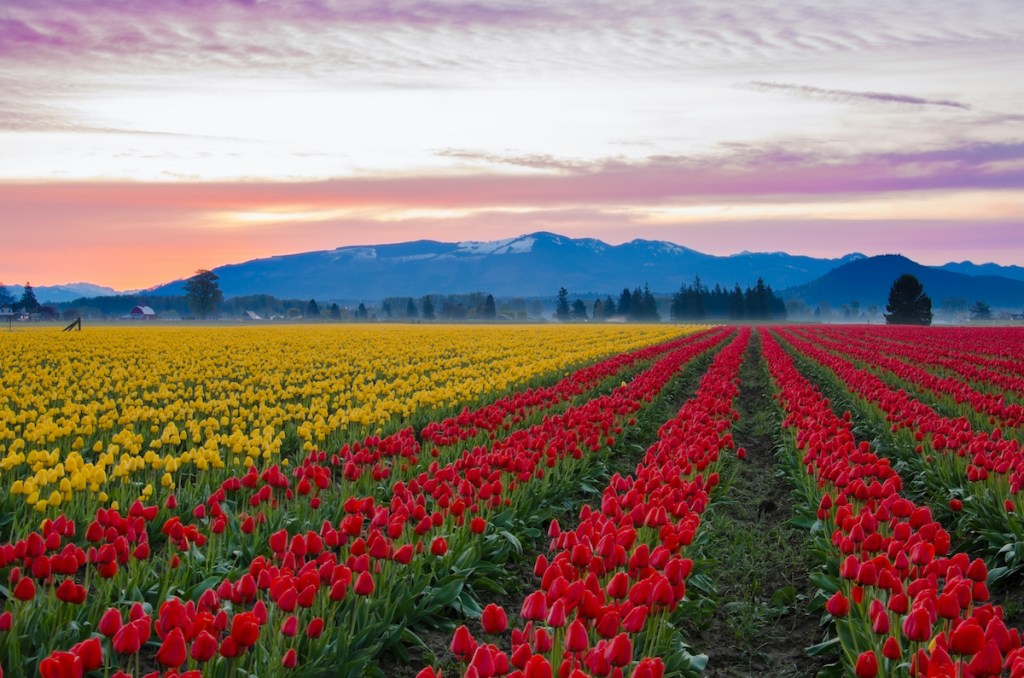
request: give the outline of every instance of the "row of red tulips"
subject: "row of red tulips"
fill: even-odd
[[[832,326],[819,328],[819,333],[841,342],[853,342],[876,350],[884,354],[906,360],[942,374],[955,374],[977,388],[992,392],[1008,392],[1016,397],[1024,397],[1024,377],[1007,371],[1006,367],[1019,365],[1020,355],[1016,362],[1005,359],[992,358],[978,353],[979,347],[973,343],[965,345],[954,340],[943,332],[939,333],[921,328],[904,326],[873,327],[869,330],[861,327]],[[983,336],[991,330],[978,328],[972,335]],[[1018,334],[1014,342],[1018,347],[1021,338]]]
[[[894,326],[882,328],[883,336],[894,336],[898,341],[928,348],[934,348],[943,352],[948,356],[1011,374],[1024,376],[1024,366],[1021,362],[1021,329],[1012,327],[989,327],[985,328],[951,327],[931,327]]]
[[[896,382],[918,392],[929,392],[939,399],[950,398],[955,405],[967,407],[967,414],[976,413],[983,415],[978,423],[996,425],[1011,431],[1024,421],[1024,406],[1013,402],[1007,402],[1003,392],[981,391],[977,390],[963,380],[946,376],[939,376],[910,361],[894,358],[885,354],[867,334],[867,329],[855,330],[845,329],[840,337],[832,338],[832,332],[817,328],[813,331],[805,330],[794,330],[801,336],[841,357],[855,360],[863,364],[888,382]]]
[[[918,506],[901,495],[902,481],[887,459],[877,457],[867,442],[856,442],[848,413],[841,418],[831,410],[829,402],[796,368],[792,359],[770,334],[763,335],[763,347],[769,371],[778,388],[777,397],[786,415],[784,424],[804,496],[818,506],[817,516],[823,525],[822,540],[830,577],[822,580],[833,592],[825,607],[835,621],[837,636],[848,670],[858,678],[907,675],[963,677],[1002,676],[1004,669],[1012,676],[1024,676],[1024,659],[1018,631],[1006,628],[1000,608],[989,603],[986,564],[963,553],[950,553],[950,535],[933,519],[928,507]]]
[[[471,411],[468,407],[460,414],[438,422],[428,424],[421,432],[422,438],[437,447],[447,447],[483,433],[493,434],[500,429],[506,430],[523,421],[531,414],[548,411],[593,389],[602,381],[640,363],[652,360],[693,340],[691,336],[617,355],[590,366],[576,371],[550,386],[527,389],[501,398],[483,407]]]
[[[684,555],[700,525],[700,518],[719,479],[715,471],[720,453],[733,447],[730,427],[737,415],[731,404],[738,391],[738,372],[751,333],[747,328],[716,356],[693,398],[683,405],[677,416],[660,427],[658,441],[649,448],[632,476],[614,475],[603,492],[599,509],[584,505],[576,529],[562,532],[556,520],[550,526],[552,557],[538,556],[534,571],[541,587],[524,599],[519,617],[525,624],[511,630],[508,654],[493,642],[508,631],[508,613],[494,604],[485,608],[482,623],[487,639],[475,639],[465,625],[458,628],[451,642],[452,653],[464,664],[461,674],[467,678],[502,676],[533,678],[603,676],[659,677],[666,672],[666,663],[675,676],[695,672],[704,663],[676,650],[682,644],[669,642],[673,634],[670,617],[686,594],[686,580],[694,563]],[[422,678],[441,675],[432,667],[420,672]]]
[[[781,335],[803,356],[824,370],[824,378],[831,381],[835,387],[853,394],[855,406],[862,418],[875,424],[890,439],[893,451],[915,470],[935,502],[948,503],[961,530],[970,536],[970,548],[987,553],[994,576],[1005,577],[1024,568],[1024,558],[1016,544],[1024,530],[1024,506],[1020,492],[1024,486],[1024,453],[1018,440],[1005,438],[999,428],[988,431],[976,431],[966,419],[945,417],[901,389],[894,388],[872,373],[784,330]]]
[[[879,410],[893,432],[905,431],[913,438],[923,452],[926,448],[942,457],[963,460],[963,473],[969,481],[984,481],[994,476],[1005,481],[1004,501],[1019,493],[1024,485],[1024,458],[1019,441],[1004,438],[999,428],[989,432],[975,431],[965,419],[953,419],[941,416],[932,408],[913,398],[904,391],[893,388],[871,372],[856,367],[849,362],[797,337],[793,333],[782,331],[781,335],[802,355],[831,370],[840,383],[861,399]]]
[[[10,610],[11,628],[0,633],[6,666],[20,672],[23,646],[41,626],[73,622],[57,644],[72,635],[87,642],[46,654],[38,663],[45,676],[65,676],[97,668],[138,670],[143,660],[172,672],[202,668],[203,675],[233,675],[235,670],[281,666],[303,674],[360,675],[384,646],[406,643],[411,629],[447,607],[472,604],[462,592],[476,561],[483,560],[504,539],[494,525],[532,500],[565,490],[558,481],[572,481],[571,467],[587,455],[610,448],[628,420],[690,359],[721,340],[722,333],[683,343],[630,383],[495,442],[490,449],[478,446],[443,467],[435,462],[408,482],[394,482],[388,501],[343,496],[348,465],[356,460],[314,451],[291,474],[276,466],[228,479],[202,503],[186,512],[171,499],[160,507],[135,504],[125,518],[115,511],[101,511],[85,533],[89,546],[75,544],[75,523],[64,519],[45,524],[44,531],[0,548],[17,596]],[[403,432],[387,442],[372,440],[368,446],[387,451],[415,449],[415,442]],[[313,516],[341,512],[341,517],[311,530]],[[97,604],[124,599],[122,606],[97,608]],[[126,623],[120,613],[129,606],[133,611]],[[191,599],[182,603],[173,592]],[[158,548],[165,538],[171,548]],[[241,565],[245,574],[231,575]]]

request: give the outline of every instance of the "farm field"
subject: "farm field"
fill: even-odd
[[[518,676],[1024,676],[1022,573],[1024,569],[1024,334],[1023,330],[844,326],[712,327],[667,325],[530,326],[320,326],[273,328],[97,328],[70,335],[34,329],[0,337],[0,676]]]

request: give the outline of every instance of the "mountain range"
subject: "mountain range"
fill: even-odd
[[[395,296],[485,291],[500,297],[554,296],[563,285],[574,294],[613,294],[647,284],[655,292],[673,292],[699,274],[706,285],[753,285],[760,276],[777,288],[801,285],[864,255],[853,254],[837,259],[823,259],[779,253],[744,253],[728,256],[713,256],[668,242],[637,240],[614,246],[595,239],[574,239],[544,231],[499,241],[447,243],[427,240],[387,245],[343,247],[332,250],[271,257],[215,268],[225,295],[269,293],[279,297],[351,300]],[[151,289],[154,294],[182,294],[184,279]]]
[[[79,298],[114,295],[119,294],[118,290],[105,286],[97,285],[90,283],[81,282],[50,286],[33,286],[33,290],[38,301],[42,303],[60,303],[73,301]],[[9,293],[17,300],[22,297],[24,290],[24,285],[6,285]]]
[[[225,297],[267,293],[276,297],[346,302],[428,294],[452,294],[481,291],[500,297],[553,297],[563,285],[575,296],[616,294],[623,289],[646,285],[658,293],[672,293],[699,275],[705,286],[752,286],[760,276],[786,299],[801,299],[811,305],[824,301],[837,305],[856,301],[884,306],[892,280],[904,272],[918,276],[936,305],[947,299],[983,300],[995,307],[1024,308],[1024,267],[952,262],[938,267],[923,266],[897,254],[869,257],[855,252],[835,259],[793,255],[782,252],[760,253],[745,252],[727,256],[709,255],[667,241],[635,240],[615,246],[590,238],[575,239],[547,232],[538,232],[496,241],[444,242],[425,240],[394,244],[342,247],[330,250],[275,256],[214,268]],[[85,283],[35,289],[42,302],[69,301],[79,297],[115,294],[114,290]],[[147,295],[183,295],[185,278],[144,290]],[[10,292],[18,298],[22,288],[10,285]]]

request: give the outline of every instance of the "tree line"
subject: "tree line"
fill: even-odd
[[[781,320],[786,318],[787,312],[784,302],[760,276],[754,286],[743,289],[737,282],[731,291],[717,284],[712,288],[707,288],[697,275],[692,283],[681,285],[680,290],[673,295],[670,309],[672,319],[690,321],[709,319],[752,320]]]
[[[570,304],[568,289],[561,287],[556,298],[555,318],[561,321],[602,320],[617,318],[643,322],[656,322],[661,320],[657,299],[646,283],[643,288],[637,287],[632,290],[624,288],[615,301],[609,294],[603,300],[599,297],[594,300],[589,308],[584,300],[577,298]]]

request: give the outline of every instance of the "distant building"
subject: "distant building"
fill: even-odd
[[[5,319],[13,317],[15,314],[12,308],[6,306],[4,307],[0,307],[0,319]]]
[[[121,316],[121,320],[154,320],[157,316],[154,310],[148,306],[136,306],[127,314]]]
[[[243,311],[242,318],[243,320],[252,321],[258,321],[263,319],[259,315],[254,312],[250,310]]]

